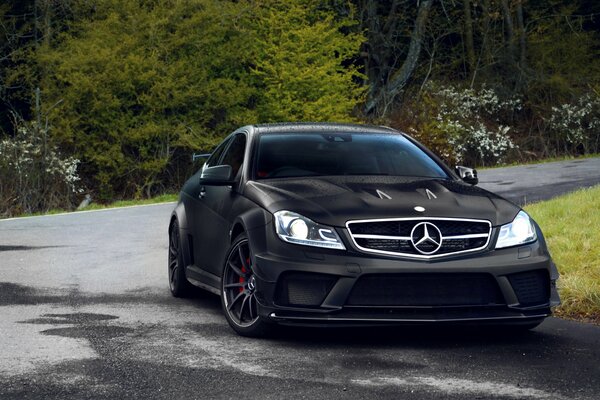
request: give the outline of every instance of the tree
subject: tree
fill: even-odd
[[[38,48],[37,59],[47,74],[41,94],[47,106],[61,101],[60,106],[47,111],[54,124],[52,137],[82,161],[81,170],[88,187],[95,188],[100,199],[107,200],[117,197],[148,196],[180,184],[178,170],[188,171],[191,150],[209,150],[224,136],[239,126],[260,121],[322,119],[349,120],[351,111],[360,100],[360,89],[353,79],[358,73],[351,67],[344,68],[343,62],[359,47],[359,34],[341,32],[350,24],[345,20],[334,19],[327,8],[318,8],[320,2],[309,0],[300,2],[277,0],[258,3],[209,0],[179,1],[171,0],[153,1],[106,0],[92,4],[82,2],[76,10],[80,18],[71,25],[70,30],[59,35],[56,45]]]
[[[423,35],[433,0],[426,0],[420,1],[414,22],[406,56],[400,67],[396,67],[398,63],[397,49],[399,42],[397,35],[401,21],[398,9],[398,1],[394,0],[389,8],[389,12],[383,15],[381,11],[382,7],[376,1],[367,0],[362,3],[363,24],[368,31],[367,69],[370,82],[369,96],[364,109],[366,114],[385,115],[389,113],[390,106],[397,98],[410,79],[417,65],[421,51]]]
[[[332,12],[318,8],[320,2],[313,0],[272,0],[259,3],[252,14],[257,21],[252,29],[255,39],[252,46],[255,57],[252,68],[253,77],[257,80],[257,87],[259,94],[257,101],[258,119],[263,122],[276,121],[353,121],[352,111],[362,99],[363,90],[359,85],[361,76],[353,65],[347,61],[357,56],[359,46],[364,39],[361,34],[352,32],[356,24],[351,18],[335,18]]]
[[[53,138],[82,160],[82,171],[88,187],[96,188],[99,199],[148,195],[163,190],[170,177],[168,167],[179,149],[209,148],[222,136],[242,121],[252,120],[254,113],[246,107],[254,90],[243,77],[245,73],[243,61],[248,59],[247,46],[242,33],[235,25],[241,8],[233,3],[206,0],[190,2],[160,2],[152,5],[142,1],[110,0],[99,3],[86,17],[74,23],[71,30],[61,35],[57,46],[39,49],[38,60],[48,74],[43,93],[46,105],[62,101],[61,106],[48,111],[54,124]]]
[[[464,38],[467,65],[469,69],[469,72],[472,76],[475,72],[476,67],[475,54],[474,42],[473,33],[473,22],[471,12],[471,0],[463,0],[464,10]]]

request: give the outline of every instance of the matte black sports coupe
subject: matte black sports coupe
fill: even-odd
[[[177,297],[186,295],[194,285],[221,296],[223,312],[232,328],[241,335],[258,336],[265,334],[273,324],[340,325],[414,323],[502,323],[529,329],[538,325],[560,301],[555,286],[558,274],[538,225],[517,205],[478,187],[476,171],[462,166],[452,170],[412,137],[391,128],[340,124],[274,124],[242,127],[227,137],[212,153],[200,170],[184,186],[169,225],[168,275],[171,292]]]

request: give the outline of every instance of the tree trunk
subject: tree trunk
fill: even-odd
[[[45,9],[44,12],[44,25],[45,30],[43,42],[45,46],[49,46],[52,34],[52,5],[50,0],[45,0],[44,5]]]
[[[488,65],[492,63],[492,55],[490,43],[490,29],[491,31],[490,16],[492,11],[491,9],[490,0],[483,0],[482,5],[482,47],[481,45],[482,56],[480,56],[484,61],[484,65]]]
[[[502,9],[505,25],[506,38],[507,42],[508,54],[508,59],[510,63],[514,64],[516,61],[516,49],[515,42],[514,25],[512,17],[510,8],[507,0],[501,0]]]
[[[471,11],[471,0],[463,0],[464,11],[465,39],[464,41],[466,53],[466,59],[468,67],[469,74],[472,76],[475,72],[476,63],[475,60],[475,55],[473,33],[473,25]]]
[[[34,36],[36,45],[49,45],[52,34],[52,16],[53,6],[51,0],[34,0]]]
[[[377,2],[370,0],[363,0],[361,3],[363,28],[366,28],[368,37],[368,41],[365,45],[365,50],[363,53],[365,68],[365,74],[369,82],[368,95],[369,98],[374,96],[383,83],[379,81],[378,67],[377,69],[374,64],[378,64],[379,62],[376,52],[377,44],[378,40],[374,37],[379,31],[377,9]]]
[[[527,44],[526,32],[524,23],[523,8],[522,3],[523,5],[524,0],[518,0],[516,4],[517,22],[519,41],[520,61],[520,65],[523,70],[527,68],[527,49],[526,42]]]
[[[392,74],[386,85],[367,101],[365,108],[365,114],[375,114],[383,115],[388,111],[386,106],[382,111],[380,108],[384,103],[393,101],[398,95],[407,83],[413,73],[418,61],[421,50],[421,43],[424,30],[433,0],[422,0],[419,4],[417,16],[412,34],[407,56],[401,68]]]

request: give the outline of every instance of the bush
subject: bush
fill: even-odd
[[[15,118],[15,127],[16,137],[6,138],[0,141],[0,216],[7,217],[24,213],[29,213],[48,210],[54,208],[70,208],[74,203],[77,194],[83,191],[77,171],[79,160],[71,157],[64,158],[55,146],[47,143],[48,129],[38,127],[36,123],[22,121]]]
[[[553,107],[549,118],[547,124],[548,131],[555,144],[558,149],[562,149],[566,153],[596,153],[600,151],[600,95],[588,93],[580,97],[575,102],[562,104],[558,106]]]
[[[405,106],[404,116],[400,115],[399,119],[405,122],[404,128],[439,154],[450,163],[464,163],[470,165],[491,165],[503,162],[509,154],[510,150],[517,148],[509,134],[514,115],[522,109],[521,100],[516,97],[501,98],[494,90],[484,87],[478,90],[467,88],[460,88],[451,85],[441,86],[430,82],[421,96]]]

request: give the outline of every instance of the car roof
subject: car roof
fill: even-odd
[[[355,133],[395,133],[397,134],[401,132],[388,127],[345,123],[323,123],[301,122],[296,122],[294,123],[279,123],[261,124],[253,125],[255,132],[259,134],[268,133],[313,133],[332,132]]]

